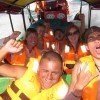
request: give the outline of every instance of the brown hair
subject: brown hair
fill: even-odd
[[[73,24],[75,23],[70,23],[70,24],[65,30],[65,34],[68,35],[69,31],[71,28],[75,28],[76,29],[78,33],[80,33],[79,28],[75,25]]]
[[[91,26],[91,27],[87,29],[84,36],[85,40],[86,44],[89,36],[89,35],[95,32],[100,32],[100,27],[96,26]]]
[[[31,34],[35,34],[37,37],[38,35],[36,30],[32,28],[28,28],[26,32],[26,38]]]

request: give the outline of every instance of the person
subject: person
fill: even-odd
[[[48,33],[51,29],[50,22],[47,20],[45,20],[43,24],[44,24],[45,28],[45,33],[46,31],[45,35],[48,35]]]
[[[9,88],[8,86],[7,91],[9,95],[7,98],[12,98],[12,99],[16,98],[17,100],[21,99],[24,100],[27,98],[30,99],[37,100],[41,99],[41,97],[45,99],[43,100],[49,100],[46,98],[51,98],[51,100],[54,98],[56,98],[56,100],[63,97],[65,95],[66,95],[68,88],[66,85],[66,84],[61,77],[62,73],[62,63],[63,65],[62,59],[59,54],[51,51],[43,55],[41,59],[39,64],[39,68],[37,72],[37,75],[34,71],[33,64],[34,66],[34,59],[32,58],[31,57],[30,61],[27,66],[28,68],[26,71],[26,67],[20,67],[18,66],[12,67],[12,65],[8,65],[6,64],[0,65],[0,74],[4,76],[8,76],[16,78],[15,84],[12,84]],[[64,93],[64,94],[60,96],[60,90],[65,92]],[[4,96],[3,94],[1,95],[4,100],[6,100],[6,96]],[[14,87],[15,87],[19,90],[16,92],[16,88],[14,91]],[[34,68],[36,66],[35,64]],[[24,99],[23,98],[24,95]]]
[[[11,54],[8,53],[6,57],[8,57],[6,59],[10,64],[15,65],[19,65],[23,66],[23,65],[27,64],[28,61],[30,57],[38,58],[39,59],[41,55],[41,49],[40,51],[37,47],[38,41],[38,35],[36,30],[32,28],[28,28],[26,32],[26,37],[24,41],[23,42],[23,46],[24,44],[23,48],[24,49],[20,52],[13,54],[9,53]]]
[[[66,30],[66,40],[67,42],[65,46],[65,50],[63,54],[63,56],[65,63],[64,69],[66,73],[71,74],[72,72],[72,67],[73,69],[75,62],[76,64],[76,61],[80,60],[78,59],[84,56],[88,55],[88,52],[87,52],[85,44],[81,41],[80,32],[78,27],[72,23]]]
[[[22,50],[23,48],[23,44],[20,42],[16,41],[12,39],[10,39],[0,50],[0,61],[4,58],[3,55],[5,55],[9,52],[8,51],[11,53],[16,53]]]
[[[100,87],[100,81],[99,83],[100,79],[100,27],[94,26],[93,26],[88,29],[87,30],[85,34],[86,44],[87,42],[87,47],[91,54],[90,56],[84,57],[79,60],[82,62],[87,62],[88,64],[88,70],[94,75],[96,75],[97,73],[98,77],[96,77],[92,80],[87,85],[84,89],[82,93],[82,96],[83,100],[99,100],[100,98],[100,93],[99,95]]]
[[[36,29],[36,30],[38,34],[38,41],[39,39],[38,44],[38,48],[41,50],[45,49],[44,48],[44,40],[45,30],[45,26],[43,24],[39,24]]]
[[[63,30],[58,28],[58,29],[55,30],[53,34],[54,36],[54,41],[51,42],[51,48],[55,51],[62,55],[63,50],[65,46],[66,42],[64,39],[65,34],[64,34]],[[54,48],[53,46],[54,44]]]
[[[22,59],[23,55],[25,55],[25,52],[22,50],[21,52],[15,53],[14,54],[10,53],[7,54],[4,59],[4,62],[7,63],[14,65],[24,65],[25,61],[25,59]],[[17,31],[14,31],[9,37],[5,38],[3,44],[5,44],[11,39],[15,39],[15,40],[23,42],[24,40],[24,36],[21,32]]]
[[[29,63],[28,63],[27,67],[22,67],[11,65],[5,64],[0,63],[0,75],[5,76],[13,77],[16,79],[7,89],[1,96],[0,100],[21,100],[40,100],[41,98],[44,100],[58,100],[65,99],[67,98],[69,100],[79,100],[76,95],[75,93],[80,93],[80,92],[83,88],[93,77],[91,73],[89,72],[85,73],[86,65],[85,67],[79,74],[79,75],[77,79],[78,80],[74,80],[72,82],[74,85],[74,89],[72,89],[73,85],[71,87],[68,92],[68,87],[61,77],[62,75],[62,68],[63,62],[61,56],[57,53],[53,51],[49,51],[43,55],[39,63],[39,66],[37,72],[34,69],[34,67],[38,67],[36,65],[35,59],[31,58]],[[19,44],[21,43],[14,40],[9,40],[6,45],[0,49],[0,62],[6,54],[6,53],[10,52],[14,53],[18,52],[23,49],[23,44]],[[76,77],[77,77],[75,73],[77,73],[77,71],[81,68],[76,66],[77,70],[74,70],[74,75],[75,74],[73,78]],[[80,80],[79,81],[78,79],[82,79]],[[84,76],[88,75],[87,76],[87,77]],[[12,67],[13,66],[15,67]]]
[[[50,50],[50,42],[53,41],[54,41],[54,37],[53,36],[52,37],[53,33],[51,30],[47,30],[50,32],[46,35],[45,36],[46,28],[44,24],[40,24],[37,26],[37,30],[36,28],[38,35],[38,43],[37,47],[42,51],[44,52]],[[52,34],[52,35],[51,36],[51,34]]]
[[[85,15],[82,13],[80,12],[76,14],[73,21],[75,25],[79,27],[79,29],[81,36],[82,36],[85,31]]]
[[[28,62],[30,57],[39,58],[40,58],[41,54],[41,50],[42,49],[38,48],[38,40],[39,42],[38,38],[38,34],[36,30],[32,28],[28,28],[26,34],[27,32],[26,36],[25,43],[24,41],[25,47],[26,56],[27,57],[23,58],[27,60],[25,61],[27,65],[27,61]]]
[[[61,11],[65,12],[66,15],[69,14],[69,6],[67,1],[65,0],[61,0],[63,1],[58,0],[57,6],[58,8],[58,10],[63,10]],[[60,8],[62,9],[59,9]]]

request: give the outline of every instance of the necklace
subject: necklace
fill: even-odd
[[[100,74],[100,70],[96,64],[95,65],[96,67]]]

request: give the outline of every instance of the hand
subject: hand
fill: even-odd
[[[79,90],[83,90],[84,87],[94,78],[98,76],[99,75],[92,75],[92,74],[89,70],[89,68],[88,63],[78,63],[77,65],[76,63],[72,76],[72,84],[75,86],[73,86],[75,91],[75,89]]]
[[[85,20],[85,15],[83,14],[79,14],[79,19],[81,20]]]
[[[16,53],[22,50],[23,48],[23,44],[20,42],[16,42],[18,41],[12,39],[10,40],[5,44],[4,49],[5,50],[8,52],[12,53]]]

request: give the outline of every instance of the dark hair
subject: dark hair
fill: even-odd
[[[61,55],[56,52],[52,51],[47,51],[49,52],[46,52],[43,54],[41,59],[40,62],[41,63],[43,59],[46,59],[50,61],[57,61],[61,63],[61,68],[63,65],[63,61],[61,56],[59,56]]]
[[[79,15],[81,14],[77,13],[74,18],[74,20],[80,20]]]
[[[100,27],[96,26],[92,26],[86,30],[84,37],[86,44],[89,36],[89,35],[95,32],[100,32]]]
[[[40,27],[44,27],[45,29],[45,25],[41,23],[39,23],[36,28]]]
[[[31,34],[35,34],[37,37],[38,35],[36,30],[32,28],[28,28],[26,32],[26,38]]]
[[[58,28],[54,30],[54,33],[58,31],[59,31],[63,33],[64,33],[62,29]]]
[[[56,32],[59,31],[64,35],[64,31],[61,29],[59,28],[54,30],[54,36]]]

